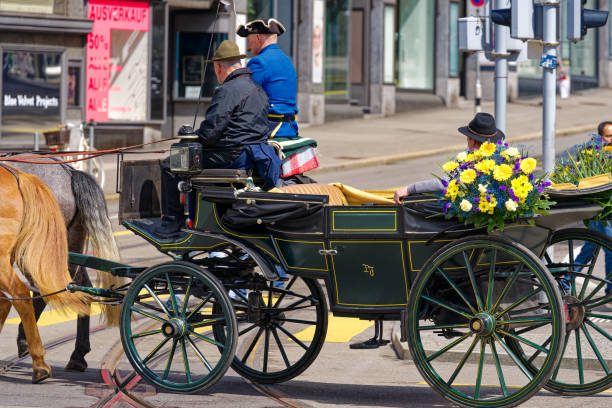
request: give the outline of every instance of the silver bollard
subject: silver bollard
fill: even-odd
[[[39,150],[39,132],[35,132],[34,135],[34,150],[37,151]]]

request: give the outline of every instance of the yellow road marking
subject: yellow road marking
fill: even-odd
[[[54,309],[55,310],[44,311],[40,317],[37,324],[39,326],[47,326],[74,320],[77,318],[77,313],[71,312]],[[94,316],[101,313],[101,307],[97,304],[92,304],[91,308],[91,312],[90,316]],[[6,324],[14,325],[18,325],[22,320],[18,317],[6,320]]]
[[[126,231],[121,231],[115,232],[114,231],[113,236],[120,236],[131,235],[135,234],[133,232],[129,230],[124,230]]]
[[[326,342],[344,343],[350,341],[355,336],[361,333],[374,324],[372,321],[362,320],[355,318],[337,317],[330,314],[329,316]],[[296,338],[302,341],[312,341],[316,327],[313,325],[296,334]]]

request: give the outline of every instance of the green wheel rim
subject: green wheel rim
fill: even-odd
[[[125,297],[122,308],[120,325],[121,337],[125,353],[136,372],[155,386],[168,391],[185,393],[203,390],[215,384],[227,371],[235,352],[237,337],[234,311],[230,301],[222,286],[214,276],[202,268],[185,262],[173,262],[155,266],[145,271],[134,280]],[[211,332],[214,328],[225,333],[223,341],[214,340]]]
[[[584,310],[584,320],[580,319],[573,324],[568,324],[568,330],[561,360],[545,387],[550,391],[566,395],[591,395],[608,389],[612,384],[612,358],[604,352],[612,347],[612,334],[605,327],[606,322],[612,322],[612,311],[608,306],[607,310],[601,307],[605,303],[612,304],[612,296],[605,297],[605,283],[587,278],[582,283],[580,278],[572,277],[568,279],[570,287],[566,294],[566,299],[573,301],[588,302]],[[553,255],[545,255],[545,259],[551,270],[559,272],[572,269],[592,276],[596,271],[597,261],[604,264],[604,249],[612,250],[612,240],[600,233],[585,229],[568,229],[555,232],[548,247],[554,248]],[[586,241],[594,245],[593,254],[584,266],[577,266],[576,259]],[[521,352],[521,358],[529,360],[527,353]],[[520,345],[512,344],[516,349],[520,352]],[[612,271],[607,276],[608,280],[612,279]],[[537,369],[533,365],[529,365],[532,370]],[[573,254],[567,253],[571,247]]]
[[[407,306],[409,317],[409,347],[415,364],[427,382],[445,398],[461,406],[484,407],[515,406],[525,401],[541,388],[550,376],[560,357],[565,331],[560,294],[553,278],[541,262],[530,250],[520,244],[501,237],[489,236],[473,236],[456,241],[441,249],[429,259],[413,283]],[[505,339],[512,336],[526,346],[542,352],[544,361],[538,372],[532,373],[508,346]],[[524,334],[517,334],[516,327],[531,328],[540,336],[545,335],[551,338],[548,342],[539,341]]]
[[[233,285],[236,296],[233,301],[238,323],[238,342],[237,351],[232,363],[232,368],[244,377],[259,383],[278,383],[290,380],[305,371],[317,357],[325,341],[328,321],[328,311],[325,297],[320,284],[312,279],[293,276],[282,289],[274,287],[274,282],[266,282],[255,285]],[[256,289],[261,293],[260,300],[262,309],[257,319],[248,319],[248,298],[236,288],[247,289],[252,293]],[[224,334],[215,329],[214,334],[216,339],[222,340]]]

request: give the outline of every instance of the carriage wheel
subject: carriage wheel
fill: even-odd
[[[320,284],[316,280],[293,276],[285,285],[284,289],[274,288],[274,282],[265,282],[259,285],[233,285],[234,306],[237,315],[239,340],[237,350],[231,367],[244,377],[258,383],[279,383],[292,379],[308,368],[318,355],[325,341],[328,321],[328,310],[324,294]],[[224,335],[221,330],[214,329],[215,338],[222,342]],[[247,295],[238,289],[248,289]]]
[[[545,388],[553,392],[569,395],[591,395],[608,389],[612,384],[612,362],[607,352],[612,345],[612,337],[610,329],[612,322],[612,293],[605,295],[606,283],[593,279],[566,275],[559,281],[568,310],[567,332],[561,360]],[[556,232],[553,236],[545,259],[548,267],[554,274],[574,271],[601,278],[606,274],[609,281],[612,277],[612,271],[605,271],[604,255],[606,250],[612,252],[612,240],[604,235],[585,229],[569,229]],[[510,345],[533,371],[538,369],[538,359],[514,341],[508,341]]]
[[[555,281],[539,259],[524,246],[504,238],[492,236],[473,236],[456,241],[441,249],[429,259],[413,283],[407,307],[409,314],[409,347],[415,364],[427,382],[444,397],[460,406],[483,407],[515,406],[525,401],[541,388],[550,376],[560,357],[565,331],[561,298]],[[503,339],[511,336],[532,350],[541,351],[543,358],[538,373],[531,372]]]
[[[144,378],[161,389],[176,392],[195,392],[214,385],[225,373],[230,365],[237,345],[237,326],[232,304],[220,282],[206,270],[195,265],[183,262],[173,262],[155,266],[146,270],[134,280],[125,297],[122,309],[120,326],[122,343],[127,357],[135,370]],[[214,339],[210,332],[214,329],[224,333],[223,340]]]

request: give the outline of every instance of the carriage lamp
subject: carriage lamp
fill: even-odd
[[[192,127],[184,124],[178,131],[177,136],[181,141],[178,143],[172,144],[170,150],[170,170],[175,173],[186,174],[198,174],[202,169],[200,158],[202,154],[202,148],[201,144],[196,142],[198,136]]]

